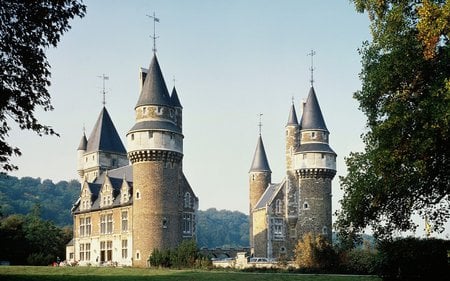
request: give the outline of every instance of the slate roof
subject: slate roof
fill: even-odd
[[[275,183],[277,184],[272,183],[268,186],[263,194],[259,200],[256,204],[254,208],[255,209],[265,208],[267,204],[271,204],[273,200],[278,193],[280,189],[284,187],[286,181],[285,179],[280,183]]]
[[[311,87],[305,104],[303,108],[303,112],[300,125],[302,130],[323,130],[328,132],[317,98],[315,91],[313,87]]]
[[[291,107],[289,114],[288,121],[286,126],[293,125],[298,125],[298,121],[296,112],[294,104],[292,104]]]
[[[87,141],[86,153],[87,152],[102,151],[119,153],[126,154],[126,151],[108,112],[104,106]]]
[[[296,150],[296,152],[302,153],[300,152],[321,152],[330,153],[336,155],[336,153],[332,150],[328,144],[324,143],[304,143],[306,144],[301,144]]]
[[[86,150],[87,146],[87,139],[85,133],[83,133],[83,135],[80,141],[80,143],[77,150]]]
[[[150,64],[148,72],[145,78],[144,84],[141,91],[136,107],[147,105],[153,105],[172,106],[171,99],[165,82],[157,58],[155,53]]]
[[[253,161],[249,172],[271,172],[267,158],[262,139],[261,134],[258,139],[256,149],[254,155]]]
[[[171,102],[174,107],[177,107],[182,108],[182,106],[179,99],[175,86],[174,85],[171,95]]]
[[[174,124],[170,122],[164,121],[140,121],[135,124],[129,131],[129,133],[131,132],[145,130],[151,129],[149,130],[167,131],[179,133],[181,134],[182,132],[180,128]]]

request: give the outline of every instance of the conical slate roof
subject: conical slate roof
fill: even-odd
[[[182,106],[178,97],[178,95],[175,87],[174,85],[171,95],[171,100],[172,106],[182,108]]]
[[[258,139],[258,140],[252,164],[249,172],[271,172],[267,158],[262,139],[261,134]]]
[[[85,133],[83,133],[83,135],[80,141],[80,143],[77,150],[86,150],[87,146],[87,139]]]
[[[304,106],[300,125],[302,130],[323,130],[328,132],[317,98],[313,87],[311,87],[307,100]]]
[[[171,99],[164,80],[157,58],[155,53],[150,64],[149,69],[136,106],[137,107],[145,105],[153,105],[172,106]]]
[[[296,112],[294,104],[292,104],[291,107],[289,115],[287,124],[286,126],[294,125],[298,125],[298,121]]]
[[[124,146],[111,119],[109,113],[104,106],[96,122],[89,138],[87,142],[87,146],[86,151],[88,152],[99,151],[103,151],[120,153],[127,154]]]

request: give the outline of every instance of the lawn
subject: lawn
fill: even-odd
[[[339,281],[349,280],[350,281],[380,281],[381,279],[371,276],[353,276],[331,275],[314,275],[277,273],[251,273],[227,271],[180,270],[150,269],[126,268],[90,267],[42,267],[20,266],[0,266],[0,280],[4,281],[9,280],[29,280],[88,281],[116,281],[138,280],[179,281],[179,280],[188,281],[257,281]]]

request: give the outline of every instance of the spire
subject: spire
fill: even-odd
[[[309,93],[308,97],[305,104],[304,104],[302,117],[301,120],[301,130],[323,130],[328,132],[317,98],[313,87],[311,87]]]
[[[107,110],[104,106],[95,124],[87,143],[86,152],[100,151],[104,151],[120,153],[126,154],[126,151],[120,138]]]
[[[80,141],[80,143],[77,150],[86,150],[88,142],[86,136],[84,132],[83,131],[83,135]]]
[[[292,126],[292,125],[296,126],[298,125],[298,121],[296,112],[295,108],[294,103],[292,103],[288,119],[288,121],[286,126]]]
[[[171,94],[171,98],[172,106],[180,108],[182,108],[182,106],[178,97],[178,96],[175,86],[174,86]]]
[[[267,158],[262,139],[261,135],[259,135],[259,136],[252,164],[249,172],[271,172]]]
[[[136,106],[137,107],[145,105],[153,105],[172,106],[171,99],[168,91],[157,59],[156,54],[154,54],[147,74]]]

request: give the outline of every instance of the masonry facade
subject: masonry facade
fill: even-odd
[[[182,108],[176,88],[169,94],[155,53],[148,69],[140,68],[140,93],[135,109],[135,125],[126,133],[127,147],[126,150],[105,107],[101,111],[90,137],[83,135],[77,152],[78,162],[77,169],[82,181],[80,195],[72,210],[74,221],[74,237],[67,247],[66,259],[71,262],[76,262],[81,265],[92,265],[111,264],[140,267],[145,267],[153,249],[173,249],[185,239],[196,239],[196,212],[198,208],[198,199],[183,173],[182,165],[183,153]]]
[[[278,183],[272,183],[270,169],[261,135],[259,136],[252,164],[249,172],[250,204],[250,244],[251,254],[256,257],[278,258],[284,257],[289,259],[293,258],[296,243],[306,234],[323,235],[331,242],[332,235],[331,182],[336,173],[336,154],[329,145],[329,132],[326,126],[317,98],[314,88],[311,86],[307,99],[303,106],[300,122],[298,120],[294,104],[292,104],[285,130],[286,176]]]

